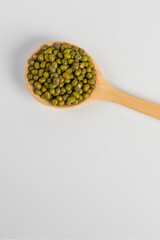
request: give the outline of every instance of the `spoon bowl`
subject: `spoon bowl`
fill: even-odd
[[[25,76],[26,84],[30,92],[36,100],[37,100],[41,103],[48,106],[61,109],[77,107],[97,100],[104,100],[114,102],[125,106],[140,112],[146,114],[155,118],[160,119],[160,105],[158,104],[153,103],[134,96],[130,95],[119,90],[114,87],[107,82],[100,69],[93,58],[85,51],[89,57],[90,57],[95,69],[96,69],[96,87],[91,93],[88,98],[75,105],[67,106],[68,105],[62,106],[55,106],[53,105],[48,101],[42,98],[34,93],[34,88],[29,82],[28,75],[29,71],[28,69],[29,65],[27,61],[25,72]],[[54,43],[58,43],[62,44],[67,42],[57,41],[53,41],[55,42],[49,42],[45,44],[51,47]],[[30,59],[32,55],[39,52],[41,48],[44,44],[43,45],[39,47],[31,54]],[[79,48],[80,47],[74,44],[70,43],[68,43],[71,45]]]
[[[102,79],[98,76],[103,76],[98,66],[92,57],[85,51],[89,57],[90,57],[95,69],[96,69],[96,87],[89,96],[88,98],[75,105],[73,105],[67,106],[69,105],[61,106],[55,106],[53,105],[48,101],[42,98],[34,93],[34,89],[33,85],[30,84],[27,75],[28,77],[29,69],[28,71],[29,65],[27,61],[25,72],[25,76],[26,84],[30,92],[36,100],[37,100],[41,103],[48,106],[61,109],[71,108],[79,106],[96,100],[98,99],[97,94],[98,90],[101,85],[101,81]],[[55,42],[48,42],[44,45],[53,46],[54,43],[58,43],[62,44],[67,42],[57,41],[53,41]],[[30,58],[33,56],[31,55],[38,53],[44,44],[39,47],[31,54]],[[80,48],[80,47],[74,44],[68,43],[71,45]],[[105,82],[107,83],[105,79],[104,80],[104,84]]]

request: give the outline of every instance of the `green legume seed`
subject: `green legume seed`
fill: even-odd
[[[57,68],[57,74],[60,75],[61,73],[61,69],[59,68]]]
[[[53,62],[52,65],[56,70],[57,67],[57,62]]]
[[[81,69],[77,69],[74,74],[76,75],[74,76],[79,76],[81,73]]]
[[[64,78],[61,76],[59,76],[60,81],[60,85],[62,83],[64,83]]]
[[[83,90],[81,88],[78,93],[81,94],[83,93]]]
[[[79,54],[76,54],[75,56],[75,60],[81,60],[82,58],[83,57]]]
[[[94,79],[90,79],[89,78],[88,83],[91,85],[95,84],[95,80]]]
[[[52,81],[51,77],[50,79],[49,77],[47,80],[48,83],[51,83]]]
[[[87,83],[87,79],[83,79],[83,84],[86,84]]]
[[[44,57],[45,61],[48,62],[49,62],[49,55],[47,53]]]
[[[39,62],[35,62],[34,67],[36,68],[34,69],[39,69],[40,67],[40,66]]]
[[[72,89],[66,92],[69,94],[70,96],[72,92]]]
[[[34,80],[30,80],[30,84],[34,85],[32,84],[34,84]]]
[[[54,77],[58,77],[58,73],[52,73],[51,76],[52,80]]]
[[[73,59],[75,57],[76,53],[75,51],[71,51],[71,53],[70,53]]]
[[[65,94],[64,96],[63,94],[63,100],[66,101],[69,96],[69,94]]]
[[[95,85],[91,85],[91,88],[92,90],[95,89],[96,86]]]
[[[45,68],[46,64],[46,62],[44,61],[42,62],[41,62],[40,66],[41,68]]]
[[[81,94],[79,97],[79,101],[80,101],[84,98],[83,97]]]
[[[50,48],[49,48],[45,50],[44,53],[45,54],[51,54],[52,53],[52,49]]]
[[[66,53],[65,55],[64,53],[64,58],[66,59],[70,59],[71,57],[71,55]]]
[[[49,56],[49,60],[50,62],[54,62],[55,59],[55,55],[54,54],[50,54]]]
[[[38,89],[37,88],[34,92],[36,93],[34,94],[41,95],[42,95],[42,92]]]
[[[33,75],[32,74],[28,74],[28,79],[31,79],[29,80],[33,79]]]
[[[61,63],[61,59],[56,59],[56,62],[59,66]]]
[[[60,68],[63,72],[64,71],[69,67],[66,65],[61,65]]]
[[[36,70],[32,70],[31,74],[32,72],[32,75],[37,75],[38,74],[38,70],[34,69]]]
[[[37,82],[35,82],[34,85],[36,89],[41,89],[42,87],[41,83]]]
[[[82,69],[81,74],[84,75],[86,74],[86,69],[84,69],[86,68]]]
[[[43,75],[44,69],[39,69],[38,75],[40,76],[38,77],[42,77]]]
[[[73,59],[69,59],[68,61],[68,65],[69,63],[70,65],[75,61]]]
[[[60,88],[58,86],[55,90],[56,94],[59,95],[60,93]]]
[[[39,79],[39,81],[41,84],[45,82],[46,80],[46,79],[42,77],[42,78]]]
[[[45,99],[49,100],[50,98],[50,92],[48,91],[46,91],[44,95],[45,97]]]
[[[71,103],[67,101],[66,104],[66,105],[70,106],[71,104]]]
[[[34,64],[34,60],[33,59],[29,59],[28,61],[28,65],[29,63],[32,67]]]
[[[79,48],[78,50],[81,55],[83,55],[85,52],[83,49]]]
[[[77,77],[78,81],[82,81],[83,80],[83,76],[81,75]]]
[[[39,77],[38,75],[34,75],[34,77],[33,77],[35,81],[37,81]]]
[[[86,71],[89,72],[93,71],[92,70],[92,68],[91,67],[87,67]]]
[[[62,88],[64,85],[64,83],[62,83],[58,85],[60,86],[58,87]]]
[[[54,55],[57,55],[59,51],[60,50],[54,50],[53,54],[54,52]]]
[[[90,94],[92,91],[91,89],[88,89],[87,92],[88,93]]]
[[[73,85],[71,86],[76,86],[78,82],[77,79],[73,79],[71,83]]]
[[[52,65],[49,67],[49,71],[52,73],[55,73],[56,71],[55,67]]]
[[[44,58],[44,57],[41,53],[38,57],[38,61],[41,62],[43,62]]]
[[[60,93],[62,95],[64,95],[66,93],[66,89],[63,87],[62,86]]]
[[[64,79],[70,79],[71,77],[72,76],[68,73],[66,72],[65,71],[62,75]]]
[[[55,89],[49,89],[49,92],[54,95],[55,93]]]
[[[58,104],[58,100],[57,99],[53,99],[51,102],[51,104],[56,106]]]
[[[63,54],[60,52],[59,51],[58,56],[59,58],[63,58]]]
[[[84,93],[83,96],[85,99],[89,97],[89,94],[88,93]]]
[[[80,66],[80,68],[84,68],[85,67],[84,63],[81,63]]]
[[[60,106],[62,106],[66,103],[63,101],[64,100],[58,102],[59,107]]]
[[[74,105],[78,104],[79,101],[76,99],[73,103]]]
[[[35,68],[32,66],[30,66],[29,69],[31,71]]]
[[[71,51],[71,49],[65,49],[63,52],[63,54],[69,54]]]
[[[67,102],[69,103],[73,103],[75,101],[75,97],[71,96],[72,97],[68,97]]]
[[[85,67],[88,67],[88,62],[84,62]]]
[[[78,62],[74,62],[73,65],[74,69],[78,69],[79,67],[79,63]]]
[[[44,72],[44,74],[43,75],[46,80],[49,76],[49,73],[48,72]]]
[[[37,60],[38,59],[38,55],[37,54],[33,54],[33,57],[32,55],[33,60]]]
[[[96,74],[96,70],[92,70],[92,75],[95,75]]]
[[[47,88],[43,86],[41,89],[42,94],[43,93],[47,91]]]
[[[88,58],[87,56],[83,56],[82,59],[83,62],[87,62]]]
[[[71,80],[69,79],[65,79],[64,82],[65,83],[67,84],[71,82]]]
[[[91,73],[87,73],[86,76],[87,80],[88,79],[92,78],[92,74]]]
[[[67,62],[67,59],[62,59],[62,63],[63,65],[67,65],[69,60]],[[71,59],[70,58],[70,60],[71,60]]]
[[[69,68],[65,71],[70,74],[73,72],[72,68]]]
[[[88,63],[89,67],[93,68],[93,64],[90,62]]]
[[[78,83],[74,88],[75,91],[78,92],[80,91],[81,87],[80,83],[79,85]]]
[[[43,45],[41,49],[44,50],[46,50],[48,47],[48,45]]]
[[[54,43],[53,47],[58,50],[60,49],[61,45],[60,43]]]
[[[80,85],[82,87],[84,85],[82,84],[84,83],[80,82],[77,84]]]
[[[55,86],[59,85],[60,81],[60,79],[58,78],[54,78],[53,81],[53,85],[57,85]]]
[[[57,85],[55,85],[52,83],[50,83],[47,88],[53,89],[57,87]],[[47,84],[48,84],[48,83],[47,82]]]
[[[79,93],[77,92],[73,92],[72,94],[77,100],[79,97]]]
[[[45,81],[44,85],[48,90],[49,85],[47,81],[46,83]]]
[[[67,90],[65,91],[70,91],[72,89],[72,85],[71,84],[67,84],[65,88]]]
[[[62,96],[58,96],[55,98],[59,101],[62,101],[63,100]]]
[[[49,61],[46,65],[46,69],[44,70],[49,70],[49,69],[51,65],[51,63]]]

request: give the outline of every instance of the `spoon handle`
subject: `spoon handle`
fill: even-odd
[[[122,92],[119,90],[115,88],[111,88],[109,92],[108,100],[125,106],[140,112],[148,115],[155,118],[160,119],[160,105],[158,104],[153,103],[143,99],[130,95],[126,93]]]

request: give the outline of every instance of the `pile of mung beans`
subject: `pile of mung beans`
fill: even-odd
[[[61,106],[68,105],[68,106],[77,104],[82,101],[88,98],[91,93],[95,87],[96,81],[96,72],[90,58],[83,49],[73,46],[67,43],[59,44],[61,43],[55,43],[51,46],[45,45],[35,54],[28,60],[29,66],[28,71],[29,69],[28,78],[29,82],[34,86],[34,93],[38,95],[42,98],[48,100],[52,105],[56,105]]]

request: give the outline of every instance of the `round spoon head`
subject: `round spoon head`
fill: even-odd
[[[41,103],[48,106],[57,108],[61,109],[75,107],[88,103],[94,101],[98,99],[101,99],[100,96],[103,91],[103,84],[106,85],[107,83],[104,78],[103,75],[100,70],[98,66],[92,57],[85,51],[89,57],[90,57],[95,69],[96,69],[96,87],[89,96],[88,98],[82,101],[76,105],[66,106],[55,106],[53,105],[48,101],[42,98],[34,93],[34,88],[30,83],[28,77],[29,69],[28,71],[29,65],[27,61],[25,72],[25,76],[26,84],[30,92],[36,100],[37,100]],[[53,41],[55,42],[51,42],[45,43],[45,45],[51,46],[55,43],[60,43],[62,44],[67,42],[57,41]],[[40,50],[44,44],[43,45],[39,47],[31,54],[30,59],[32,56],[32,55],[40,51]],[[68,43],[71,45],[79,48],[80,47],[74,44],[70,43]]]

